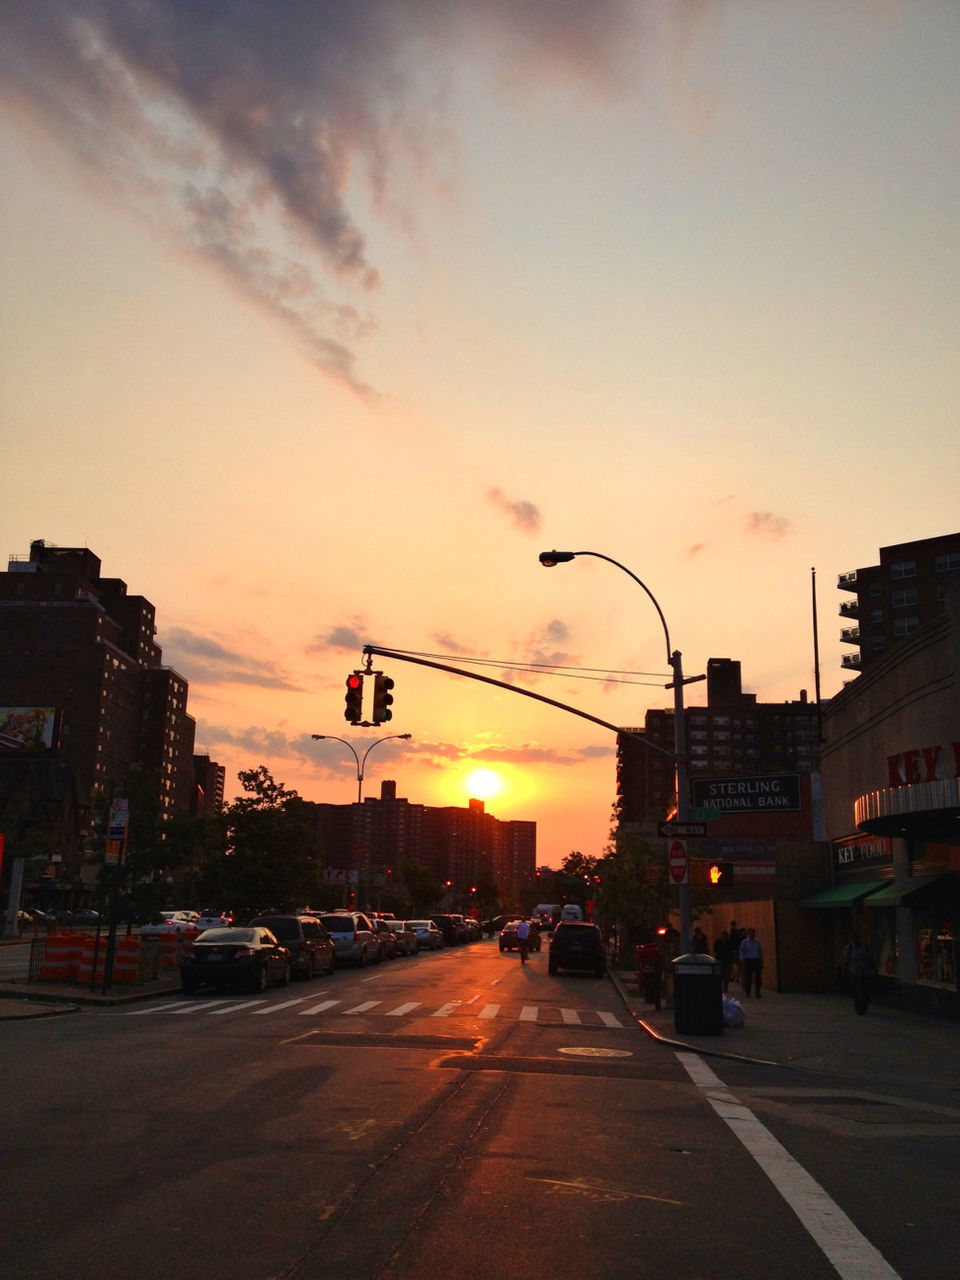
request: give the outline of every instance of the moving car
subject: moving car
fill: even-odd
[[[234,923],[234,917],[226,912],[221,913],[210,911],[199,915],[195,923],[196,928],[205,929],[219,927],[228,927]]]
[[[556,974],[562,969],[591,972],[598,978],[603,977],[606,970],[606,954],[600,929],[596,924],[579,921],[561,921],[556,926],[550,942],[548,968],[549,974]]]
[[[410,920],[406,922],[407,926],[413,930],[417,935],[420,948],[426,948],[432,950],[437,950],[442,948],[444,944],[443,936],[434,921],[430,920]]]
[[[501,952],[515,949],[519,949],[519,938],[517,932],[519,921],[514,920],[507,923],[500,932],[499,945]],[[529,923],[528,950],[540,952],[542,948],[542,942],[540,932],[535,924]]]
[[[321,923],[333,939],[337,964],[351,962],[363,968],[369,963],[380,963],[384,956],[383,946],[368,917],[362,913],[344,911],[325,914],[321,917]]]
[[[190,911],[177,911],[167,910],[160,913],[160,921],[142,925],[140,931],[143,936],[171,934],[181,935],[185,930],[197,928],[198,913]]]
[[[185,946],[180,959],[181,986],[185,994],[193,994],[201,984],[206,983],[218,988],[232,987],[264,992],[272,980],[284,985],[289,984],[291,969],[289,953],[268,928],[245,926],[207,929]]]
[[[308,915],[293,914],[289,915],[260,915],[249,922],[251,927],[261,926],[271,931],[289,953],[292,972],[306,980],[321,973],[328,975],[333,973],[335,966],[335,946],[333,940],[319,919]]]

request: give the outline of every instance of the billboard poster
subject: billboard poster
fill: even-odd
[[[57,713],[53,707],[0,707],[0,752],[34,752],[52,749],[56,744]]]

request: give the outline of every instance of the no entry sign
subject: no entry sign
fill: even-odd
[[[686,841],[675,839],[669,843],[668,860],[671,879],[674,884],[680,885],[688,882],[688,859]]]

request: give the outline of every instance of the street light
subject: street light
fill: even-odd
[[[358,803],[362,803],[362,788],[364,777],[364,768],[367,757],[376,745],[382,742],[393,739],[409,740],[413,735],[406,733],[404,734],[390,735],[374,740],[360,758],[353,744],[346,740],[333,735],[311,734],[313,740],[331,740],[339,742],[348,747],[354,757],[356,763],[358,788]]]
[[[685,682],[682,669],[682,656],[679,650],[672,651],[667,623],[660,605],[646,584],[625,565],[606,555],[592,551],[551,551],[540,552],[539,561],[545,568],[568,562],[579,556],[590,556],[604,560],[623,571],[644,590],[656,609],[662,625],[666,644],[667,662],[673,673],[673,681],[665,687],[674,691],[674,767],[677,821],[681,823],[689,819],[689,811],[683,689],[685,684],[703,680],[703,676],[690,677]],[[688,951],[692,943],[692,919],[688,862],[688,883],[678,886],[678,908],[683,949]]]

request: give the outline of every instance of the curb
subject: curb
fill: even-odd
[[[80,1012],[79,1006],[75,1004],[65,1005],[61,1004],[41,1009],[36,1007],[36,1002],[31,1001],[26,997],[14,997],[8,996],[4,999],[12,1001],[21,1001],[24,1005],[29,1004],[34,1006],[22,1012],[4,1012],[0,1008],[0,1021],[20,1021],[54,1017]]]
[[[769,1067],[781,1067],[786,1064],[773,1060],[769,1060],[715,1048],[709,1045],[696,1044],[666,1036],[644,1020],[633,1007],[627,992],[617,975],[608,968],[608,975],[625,1005],[637,1023],[651,1038],[668,1047],[675,1049],[680,1049],[704,1055]]]

